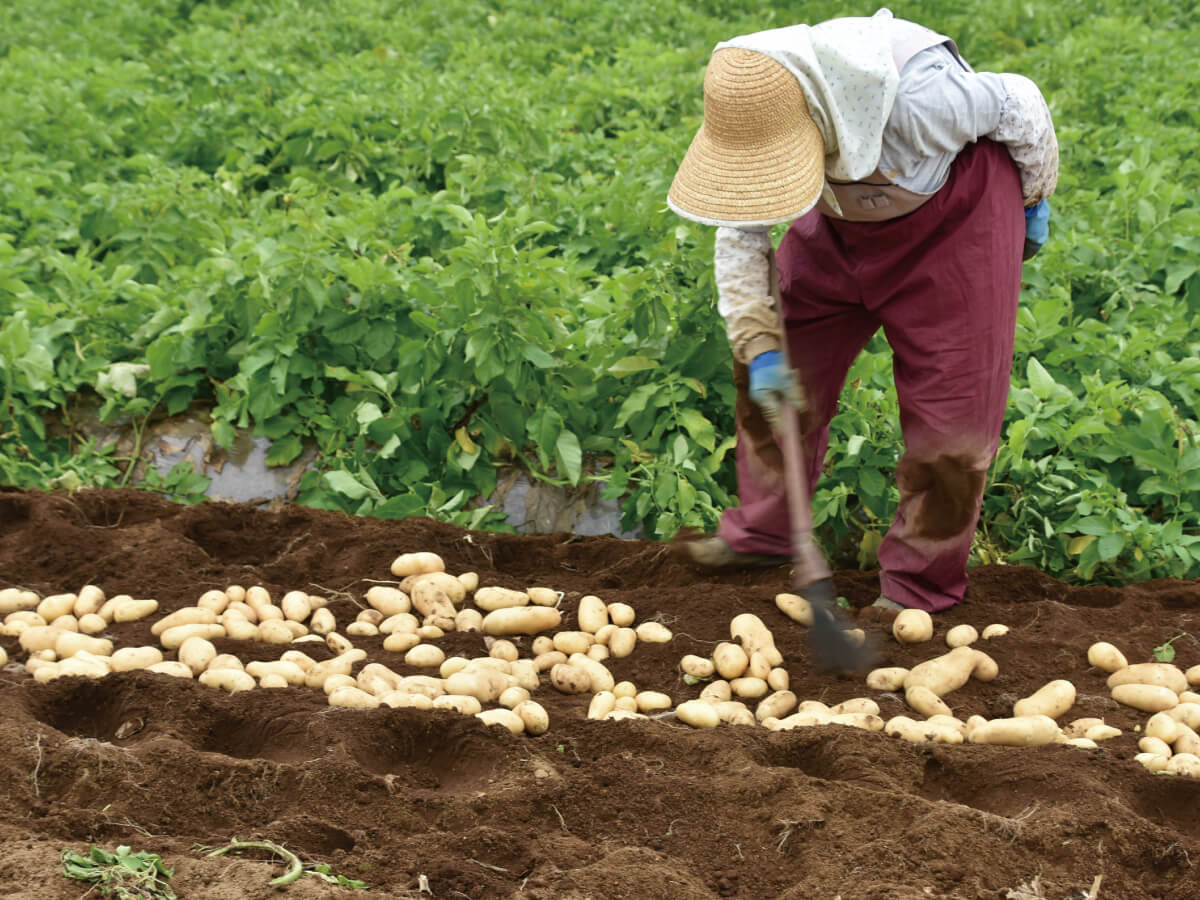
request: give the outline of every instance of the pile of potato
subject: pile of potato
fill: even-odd
[[[365,606],[341,632],[325,598],[302,591],[287,591],[276,605],[266,588],[233,586],[203,593],[195,603],[156,620],[150,630],[160,644],[115,649],[111,640],[97,636],[113,623],[137,621],[157,612],[156,600],[106,595],[97,585],[46,597],[13,588],[0,590],[1,633],[17,636],[28,656],[24,666],[40,683],[67,676],[97,677],[135,669],[188,678],[227,692],[300,686],[323,689],[331,706],[352,708],[399,707],[452,710],[519,733],[542,734],[550,727],[547,712],[532,696],[544,683],[562,694],[590,695],[587,717],[606,720],[669,716],[697,729],[740,724],[780,730],[831,724],[861,728],[914,742],[969,743],[1033,746],[1055,743],[1090,749],[1122,732],[1094,717],[1058,724],[1077,701],[1073,683],[1055,679],[1014,704],[1011,718],[956,717],[945,698],[972,680],[991,682],[1000,673],[996,661],[974,644],[1006,635],[1004,624],[954,626],[944,635],[949,650],[912,667],[878,668],[865,677],[868,689],[902,696],[914,714],[882,719],[876,699],[859,696],[833,706],[796,697],[772,633],[758,616],[746,612],[730,620],[730,640],[719,642],[709,656],[685,655],[678,666],[688,684],[705,683],[698,696],[675,705],[668,694],[615,680],[604,660],[628,657],[642,643],[667,643],[674,635],[659,621],[638,621],[633,607],[587,595],[578,602],[576,630],[560,630],[562,593],[543,586],[517,590],[480,584],[477,573],[450,574],[436,553],[402,553],[390,566],[397,583],[373,585],[364,595]],[[1184,671],[1168,663],[1129,664],[1117,647],[1101,641],[1088,648],[1088,663],[1109,674],[1108,685],[1116,702],[1150,713],[1136,759],[1154,771],[1200,776],[1200,685],[1200,665]],[[893,620],[892,635],[904,645],[932,640],[935,622],[927,612],[906,609]],[[236,655],[217,653],[214,638],[274,643],[282,648],[278,660],[243,663]],[[407,666],[434,671],[405,677],[380,663],[363,664],[368,655],[348,638],[380,638],[381,649],[398,655]],[[447,656],[436,641],[450,631],[483,633],[487,656]],[[802,597],[782,592],[775,605],[796,622],[811,625],[811,611]],[[303,651],[308,642],[324,643],[336,655],[320,662]],[[530,638],[528,655],[523,659],[518,636]]]

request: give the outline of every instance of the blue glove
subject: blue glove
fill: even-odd
[[[766,351],[755,357],[749,364],[749,396],[758,405],[769,422],[774,423],[782,411],[782,405],[786,403],[802,411],[805,407],[805,400],[795,372],[787,366],[781,351]]]
[[[1025,246],[1022,260],[1027,260],[1035,256],[1048,239],[1049,235],[1050,206],[1047,199],[1043,199],[1036,205],[1025,210],[1026,226]]]

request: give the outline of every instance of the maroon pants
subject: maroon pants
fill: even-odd
[[[810,489],[816,485],[828,444],[829,426],[851,364],[881,325],[892,349],[905,452],[896,469],[900,500],[894,521],[878,551],[882,593],[903,605],[937,611],[961,601],[967,587],[966,566],[989,466],[998,448],[1009,386],[1024,237],[1023,203],[1016,169],[1003,146],[982,140],[965,148],[954,163],[947,183],[929,202],[905,217],[878,223],[855,223],[826,217],[815,209],[793,223],[776,252],[789,353],[800,374],[811,407],[805,418],[805,448]],[[780,477],[765,468],[740,420],[738,456],[739,506],[725,511],[719,532],[736,550],[749,553],[790,554],[788,511]]]

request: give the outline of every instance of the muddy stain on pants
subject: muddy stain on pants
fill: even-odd
[[[1000,440],[1010,378],[1024,236],[1024,217],[1018,172],[1003,146],[983,140],[966,148],[955,161],[947,184],[919,210],[901,218],[878,223],[852,223],[811,212],[792,223],[777,253],[789,353],[801,376],[811,409],[803,416],[809,485],[815,487],[828,446],[829,425],[851,364],[881,326],[891,347],[905,450],[896,472],[901,503],[878,553],[883,593],[901,604],[936,611],[959,603],[967,589],[966,564],[981,505],[986,475]],[[777,453],[773,458],[750,414],[740,409],[738,450],[739,506],[725,512],[718,532],[737,550],[750,553],[790,554],[788,515]]]

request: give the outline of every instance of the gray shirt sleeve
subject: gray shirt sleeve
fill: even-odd
[[[971,72],[945,44],[920,52],[904,66],[897,97],[884,131],[879,168],[883,175],[904,188],[922,194],[934,193],[944,184],[955,157],[968,144],[984,136],[1006,145],[1020,171],[1025,204],[1033,205],[1053,191],[1057,177],[1058,149],[1049,110],[1039,90],[1030,80],[1019,75]]]

